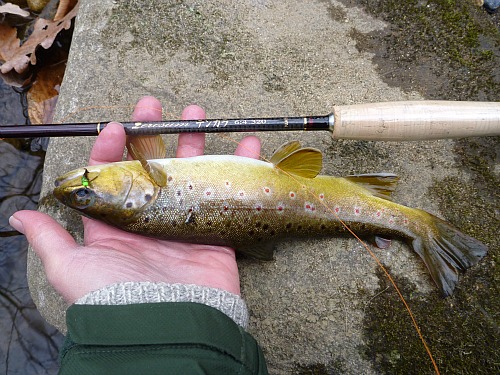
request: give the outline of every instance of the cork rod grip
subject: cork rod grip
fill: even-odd
[[[400,141],[427,140],[434,139],[500,135],[500,102],[471,102],[449,101],[406,101],[404,102],[390,102],[337,106],[334,111],[333,138],[346,139]]]

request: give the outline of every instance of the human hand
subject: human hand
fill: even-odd
[[[83,218],[84,230],[84,246],[78,245],[70,234],[58,223],[48,215],[35,211],[18,211],[9,219],[10,225],[26,236],[33,249],[42,260],[48,280],[69,304],[90,292],[118,282],[141,281],[194,284],[222,289],[240,295],[240,285],[234,250],[228,247],[182,243],[178,242],[157,240],[126,232],[91,219]],[[123,127],[117,123],[110,123],[99,135],[92,149],[89,164],[94,165],[121,161],[126,139]],[[203,154],[205,141],[204,134],[186,133],[180,135],[177,150],[177,157],[189,157]],[[135,108],[133,116],[133,121],[150,121],[161,120],[161,104],[155,98],[145,97],[139,101]],[[260,151],[260,141],[255,137],[245,137],[236,150],[235,155],[257,158]],[[199,106],[189,106],[183,112],[182,119],[205,119],[205,113]]]

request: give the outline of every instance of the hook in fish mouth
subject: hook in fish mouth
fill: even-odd
[[[74,186],[74,187],[82,185],[82,186],[87,187],[91,181],[97,177],[89,178],[89,172],[86,167],[80,169],[74,170],[63,175],[59,177],[54,181],[54,185],[56,188],[66,184],[72,184],[68,186]]]

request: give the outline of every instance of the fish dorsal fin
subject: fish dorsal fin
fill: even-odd
[[[166,148],[161,135],[155,135],[153,136],[127,136],[127,148],[130,156],[135,160],[139,160],[140,156],[147,160],[162,159],[166,157]],[[133,151],[130,145],[134,146]],[[142,155],[138,155],[139,152]]]
[[[379,173],[377,174],[368,174],[352,175],[344,177],[346,179],[357,184],[358,184],[371,191],[375,196],[391,201],[391,195],[394,190],[399,178],[397,175],[389,173]]]
[[[291,141],[282,145],[274,152],[269,161],[273,164],[276,165],[283,159],[288,156],[295,151],[301,148],[301,144],[297,141]]]
[[[134,143],[128,143],[127,146],[128,149],[131,154],[134,155],[134,158],[139,161],[144,169],[157,185],[161,187],[166,186],[167,182],[167,174],[159,163],[152,161],[148,161],[140,151],[135,148]]]
[[[293,141],[280,146],[270,159],[270,160],[276,167],[285,172],[298,176],[308,178],[313,178],[317,176],[321,170],[322,166],[322,155],[319,150],[312,148],[301,148],[299,141]]]

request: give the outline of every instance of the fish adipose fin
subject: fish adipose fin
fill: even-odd
[[[458,275],[459,271],[464,271],[479,262],[487,253],[487,246],[481,242],[461,232],[450,224],[434,216],[428,214],[433,222],[433,229],[427,236],[417,237],[412,243],[414,251],[423,259],[434,281],[438,286],[445,297],[451,295],[458,280]]]
[[[319,150],[312,148],[301,148],[299,141],[293,141],[285,144],[278,148],[270,159],[270,162],[276,166],[279,169],[287,173],[306,178],[314,178],[319,174],[322,168],[322,155]]]
[[[136,149],[135,145],[132,143],[127,143],[127,147],[130,153],[134,155],[134,158],[140,162],[142,166],[151,178],[157,185],[161,187],[166,186],[167,182],[167,174],[159,163],[152,161],[148,161],[140,151]]]
[[[344,178],[350,181],[360,185],[369,190],[376,196],[388,200],[392,202],[391,195],[394,190],[399,179],[397,175],[389,173],[380,173],[376,174],[367,174],[353,175],[345,176]]]

